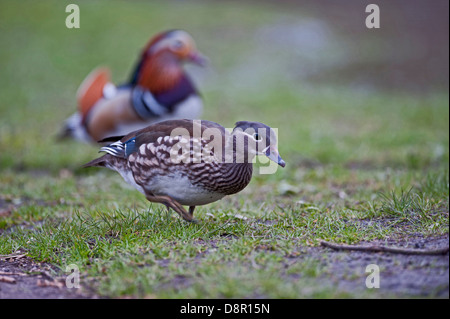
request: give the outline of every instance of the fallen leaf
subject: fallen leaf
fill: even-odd
[[[73,173],[70,170],[66,169],[61,169],[59,172],[59,177],[63,179],[71,178],[73,177]]]
[[[348,196],[347,195],[344,191],[340,191],[338,194],[338,195],[340,199],[344,199]]]
[[[0,217],[3,217],[10,216],[12,212],[13,208],[11,206],[7,208],[4,208],[0,209]]]
[[[292,185],[291,185],[285,181],[282,181],[278,186],[277,190],[280,195],[292,195],[296,194],[300,192],[300,190],[299,188]]]
[[[52,281],[44,279],[38,279],[37,282],[37,286],[42,287],[51,287],[60,288],[64,287],[64,284],[60,282],[56,281]]]
[[[0,282],[2,282],[14,284],[16,283],[16,279],[12,277],[8,276],[0,276]]]
[[[238,219],[247,220],[248,218],[240,214],[234,214],[230,213],[228,214],[227,215],[227,216],[231,216]]]

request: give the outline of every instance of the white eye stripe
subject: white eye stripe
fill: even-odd
[[[168,38],[160,40],[158,43],[155,44],[151,47],[149,52],[152,54],[161,50],[165,48],[170,48],[176,50],[183,48],[185,46],[185,42],[179,39]]]
[[[160,41],[153,45],[150,49],[150,53],[154,53],[159,51],[160,50],[165,47],[168,47],[170,44],[171,40],[170,38],[168,39],[164,39]]]

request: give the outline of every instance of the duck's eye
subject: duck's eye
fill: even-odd
[[[256,141],[261,141],[262,139],[262,138],[258,133],[254,133],[253,136]]]
[[[184,43],[182,41],[178,40],[177,40],[172,44],[172,48],[175,50],[179,50],[183,48],[184,47]]]

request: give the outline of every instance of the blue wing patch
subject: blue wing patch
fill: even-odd
[[[118,141],[111,144],[100,149],[100,152],[105,152],[112,155],[117,157],[126,158],[132,153],[136,151],[137,151],[136,141],[136,137],[130,139],[125,142]]]
[[[134,152],[136,152],[138,149],[136,145],[136,139],[135,137],[125,142],[124,143],[124,151],[125,157],[127,157]]]

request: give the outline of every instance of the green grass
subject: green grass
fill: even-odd
[[[76,264],[82,272],[82,282],[101,295],[112,297],[124,296],[170,298],[241,298],[262,296],[272,298],[324,297],[329,298],[354,296],[350,293],[334,289],[329,284],[317,285],[317,281],[331,272],[316,259],[309,257],[301,248],[316,246],[319,239],[345,243],[401,238],[422,234],[426,236],[437,236],[448,233],[448,185],[445,179],[438,183],[432,175],[410,190],[377,194],[376,200],[360,201],[361,195],[350,196],[343,203],[338,199],[328,201],[312,200],[295,204],[291,195],[269,201],[274,207],[259,209],[258,200],[250,198],[249,202],[245,202],[245,196],[236,196],[210,207],[200,208],[196,214],[199,224],[187,224],[176,215],[156,205],[147,208],[144,198],[134,198],[134,193],[122,192],[114,183],[115,176],[110,176],[111,185],[97,194],[114,193],[115,198],[84,197],[82,207],[70,196],[65,197],[68,202],[25,204],[3,220],[3,228],[14,226],[11,231],[6,230],[0,238],[0,255],[24,250],[33,259],[57,265],[64,271],[66,265]],[[290,259],[300,257],[302,261],[290,264]],[[233,205],[242,205],[245,211]],[[259,191],[257,187],[253,187],[254,193]],[[55,178],[56,185],[61,181]]]
[[[294,13],[268,5],[243,4],[236,10],[237,3],[179,2],[115,2],[81,1],[81,30],[69,30],[64,27],[65,5],[58,1],[1,1],[0,6],[0,149],[0,209],[11,211],[0,216],[0,255],[22,251],[38,262],[49,262],[64,271],[66,265],[74,263],[80,267],[82,285],[98,294],[109,297],[214,298],[267,297],[271,298],[332,297],[373,297],[373,292],[348,292],[322,282],[331,273],[325,264],[307,254],[306,248],[318,246],[319,239],[345,243],[403,238],[416,235],[437,236],[448,234],[449,158],[449,124],[448,91],[436,89],[424,94],[396,91],[361,90],[342,83],[311,86],[295,79],[287,59],[277,59],[276,47],[264,49],[258,38],[265,26],[276,26],[282,21],[292,23],[307,13]],[[196,210],[197,225],[185,223],[175,214],[156,204],[150,205],[141,194],[125,185],[118,174],[98,169],[80,170],[81,165],[97,156],[97,148],[73,142],[57,143],[55,137],[64,119],[75,110],[75,91],[84,76],[98,64],[111,66],[116,82],[126,79],[140,49],[152,34],[164,29],[182,27],[193,34],[199,48],[212,59],[210,69],[188,68],[195,75],[205,99],[205,117],[231,128],[238,119],[261,121],[279,129],[279,150],[288,166],[272,175],[255,175],[249,187],[239,194]]]

